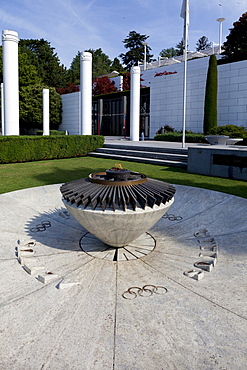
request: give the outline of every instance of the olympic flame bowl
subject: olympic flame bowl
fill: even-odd
[[[64,204],[73,217],[89,232],[108,245],[115,247],[122,247],[127,245],[148,230],[168,211],[174,200],[175,188],[170,184],[160,181],[148,178],[144,175],[139,173],[129,171],[128,177],[117,177],[114,169],[114,176],[110,176],[111,169],[105,172],[90,174],[88,178],[73,181],[61,186],[61,191]]]

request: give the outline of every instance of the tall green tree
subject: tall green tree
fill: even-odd
[[[116,56],[113,60],[112,65],[111,63],[111,67],[112,71],[116,71],[120,73],[122,73],[126,72],[125,68],[123,66],[120,61]]]
[[[203,37],[199,38],[196,44],[196,50],[198,51],[202,50],[206,50],[206,49],[210,48],[211,45],[207,37],[205,36],[201,36]]]
[[[207,75],[205,95],[204,112],[204,122],[203,124],[204,134],[210,134],[210,130],[216,127],[217,127],[217,91],[218,87],[217,64],[217,60],[215,54],[214,54],[210,56],[208,70]]]
[[[49,44],[51,43],[43,39],[38,40],[36,39],[21,39],[19,43],[19,48],[22,53],[26,53],[30,64],[35,66],[42,81],[45,85],[53,87],[62,87],[66,85],[67,81],[67,71],[65,66],[60,64],[60,61],[54,48]]]
[[[97,50],[92,49],[84,50],[91,53],[92,55],[92,70],[93,78],[104,75],[112,71],[113,70],[112,66],[112,62],[108,56],[103,52],[101,48],[95,49]],[[81,53],[79,50],[77,54],[73,59],[70,68],[68,72],[69,78],[69,82],[71,82],[75,84],[80,84],[80,57]]]
[[[32,85],[42,84],[42,80],[38,73],[37,68],[33,65],[31,64],[27,54],[20,49],[18,54],[19,70],[19,88],[22,88],[27,86]]]
[[[230,34],[226,37],[226,41],[224,42],[223,47],[224,50],[222,54],[224,59],[228,59],[230,61],[235,61],[246,60],[247,58],[247,13],[246,11],[239,19],[239,20],[233,23],[233,28],[230,29]]]
[[[71,63],[70,67],[68,71],[69,81],[70,83],[74,83],[75,85],[79,85],[80,83],[80,56],[81,52],[79,51],[78,51],[76,56],[73,59]]]
[[[179,50],[172,47],[170,48],[162,49],[160,53],[159,54],[161,57],[172,58],[172,57],[180,55],[179,52]]]
[[[126,49],[130,49],[126,53],[122,53],[119,55],[122,60],[123,64],[125,65],[128,70],[133,66],[138,64],[138,62],[143,62],[144,60],[144,47],[143,43],[146,43],[146,41],[149,37],[150,36],[140,34],[135,31],[130,31],[128,36],[123,40],[124,46]],[[146,47],[146,59],[147,63],[151,61],[153,56],[153,55],[150,54],[151,48],[148,44]]]
[[[31,129],[42,129],[43,125],[43,105],[42,94],[43,88],[47,88],[47,86],[41,85],[34,85],[30,84],[30,85],[20,88],[20,100],[19,104],[20,108],[20,112],[19,116],[20,120],[20,132],[25,133]],[[55,88],[50,87],[49,90],[50,122],[50,129],[57,129],[61,121],[62,104],[60,95],[56,92]]]
[[[90,49],[86,50],[92,54],[93,61],[92,64],[92,70],[93,78],[104,75],[112,71],[111,64],[112,66],[112,62],[108,56],[103,52],[101,48],[99,48],[95,50],[94,49]]]
[[[48,74],[49,68],[43,69],[40,67],[45,65],[43,58],[45,56],[37,50],[33,50],[32,47],[26,47],[26,43],[30,46],[30,40],[21,40],[18,52],[19,72],[19,106],[20,128],[20,133],[25,133],[30,129],[42,129],[43,121],[43,106],[42,92],[43,88],[49,88],[50,92],[50,125],[51,129],[57,129],[61,121],[62,104],[60,95],[56,92],[54,87],[51,84],[51,79],[47,78],[48,84],[44,83],[45,70]],[[0,47],[0,77],[2,82],[3,73],[2,58],[2,47]],[[45,63],[48,63],[50,54],[48,52],[48,57]],[[51,63],[51,71],[55,64],[56,63]],[[55,62],[52,58],[51,62]]]
[[[177,51],[178,49],[178,54],[177,54],[178,56],[183,55],[184,49],[184,42],[183,37],[180,42],[176,45]]]

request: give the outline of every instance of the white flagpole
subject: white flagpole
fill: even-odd
[[[186,120],[186,102],[187,82],[187,57],[188,37],[189,17],[189,1],[187,0],[183,0],[183,2],[181,12],[181,17],[184,18],[184,33],[183,37],[184,47],[184,74],[183,95],[183,116],[182,137],[182,146],[184,149],[185,145],[185,140]]]

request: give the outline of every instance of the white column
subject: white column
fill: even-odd
[[[133,141],[139,141],[139,133],[140,111],[140,68],[139,66],[135,66],[131,68],[131,72],[130,103],[130,140]]]
[[[81,100],[81,135],[92,135],[92,54],[89,52],[82,52],[80,62],[80,78]]]
[[[3,60],[3,72],[4,94],[4,135],[19,135],[19,84],[18,61],[18,44],[19,40],[17,32],[10,30],[3,30],[2,33]]]
[[[17,32],[9,30],[3,30],[2,33],[3,59],[3,73],[4,95],[3,103],[4,105],[4,135],[19,135],[20,130],[19,129],[19,83],[18,60],[18,44],[19,40]]]
[[[49,121],[49,89],[43,89],[42,93],[43,97],[43,135],[49,135],[50,128]]]
[[[3,83],[1,83],[1,103],[2,101],[1,108],[1,125],[2,135],[4,135],[4,102],[3,104],[4,100],[4,96],[3,93],[4,95],[3,88]]]

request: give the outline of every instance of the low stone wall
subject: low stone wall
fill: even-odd
[[[247,180],[247,152],[246,147],[241,148],[239,147],[225,148],[221,146],[217,148],[215,147],[208,147],[199,146],[197,147],[192,147],[188,148],[188,172],[210,176],[214,176],[234,179],[241,180]]]

